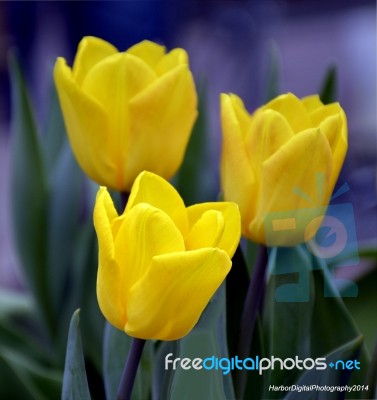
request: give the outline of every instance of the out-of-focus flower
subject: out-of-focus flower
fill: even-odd
[[[58,58],[54,70],[55,81],[70,142],[78,163],[88,176],[100,184],[121,191],[129,191],[137,175],[144,170],[152,171],[168,179],[174,175],[181,164],[194,122],[197,115],[197,95],[192,75],[189,69],[187,53],[183,49],[177,48],[166,54],[165,47],[149,41],[143,41],[124,52],[120,52],[106,41],[93,37],[86,37],[80,42],[72,70],[63,58]]]
[[[119,217],[106,188],[101,187],[97,195],[94,212],[94,222],[99,244],[99,266],[97,280],[97,297],[102,312],[108,321],[131,336],[144,339],[174,340],[185,336],[195,325],[205,307],[231,268],[231,259],[239,242],[241,231],[240,213],[236,204],[223,202],[198,204],[186,208],[177,191],[164,179],[150,172],[143,172],[137,177],[131,191],[128,203],[123,213]]]
[[[243,235],[254,241],[272,246],[289,246],[310,240],[318,230],[343,163],[347,149],[347,126],[345,113],[337,102],[325,106],[316,94],[300,99],[290,93],[277,97],[250,115],[245,109],[242,100],[235,95],[221,94],[221,115],[223,135],[223,142],[221,166],[221,180],[224,200],[236,202],[240,207]]]

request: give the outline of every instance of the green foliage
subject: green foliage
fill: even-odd
[[[131,346],[131,338],[123,332],[113,327],[107,323],[105,329],[103,348],[103,371],[106,396],[106,400],[115,400],[120,380],[127,356]],[[142,399],[147,399],[151,389],[153,360],[153,347],[151,342],[147,342],[144,348],[141,360],[136,377],[132,397],[133,400]]]
[[[325,104],[328,104],[336,101],[337,97],[337,87],[336,83],[337,77],[337,71],[335,66],[330,66],[328,69],[320,91],[320,97],[321,101]]]
[[[273,248],[269,256],[269,279],[267,287],[264,317],[265,341],[267,345],[267,356],[273,356],[281,358],[293,358],[297,355],[301,360],[311,356],[310,337],[312,315],[314,304],[313,289],[313,283],[310,278],[311,272],[310,256],[300,247],[295,248]],[[273,385],[291,385],[296,381],[299,371],[295,369],[288,374],[284,370],[276,369],[267,371],[266,381]],[[297,282],[292,282],[292,273],[298,273]]]
[[[209,143],[206,115],[206,87],[203,82],[200,86],[198,98],[199,103],[198,108],[199,113],[190,138],[183,162],[176,177],[173,181],[176,188],[185,202],[186,206],[202,202],[215,200],[217,186],[213,184],[215,181],[213,173]]]
[[[223,284],[218,290],[204,312],[195,328],[185,337],[178,341],[177,351],[173,353],[175,357],[183,358],[187,357],[193,359],[198,357],[203,359],[210,356],[220,357],[228,357],[227,348],[225,341],[225,321],[224,317],[225,297],[225,288]],[[233,389],[230,374],[224,375],[221,370],[210,370],[205,372],[193,369],[185,370],[178,368],[171,375],[169,381],[169,387],[167,391],[167,399],[224,399],[234,398]],[[163,363],[159,367],[163,367]]]
[[[85,178],[76,163],[67,140],[56,92],[52,91],[48,119],[42,132],[38,132],[26,87],[16,58],[12,55],[10,62],[12,88],[11,195],[13,227],[17,249],[29,291],[21,294],[0,289],[0,398],[16,400],[31,399],[43,400],[56,399],[80,399],[101,398],[103,392],[95,392],[94,386],[103,387],[107,400],[115,399],[125,360],[130,348],[130,338],[124,333],[106,324],[98,308],[96,296],[97,248],[92,219],[93,200],[96,187]],[[358,282],[360,295],[357,299],[342,299],[325,264],[311,255],[303,245],[293,248],[270,249],[267,283],[251,346],[250,356],[290,358],[327,357],[327,363],[341,359],[358,359],[362,367],[350,375],[338,370],[281,371],[277,368],[267,371],[261,376],[255,371],[248,371],[245,399],[273,398],[298,399],[326,399],[339,398],[339,394],[320,393],[314,394],[268,392],[269,385],[314,384],[338,385],[348,383],[370,385],[370,392],[354,392],[345,398],[376,398],[377,350],[371,351],[376,338],[375,287],[375,272]],[[237,355],[237,342],[241,312],[257,247],[249,243],[245,248],[246,258],[238,249],[227,282],[217,292],[207,307],[193,331],[179,341],[146,344],[137,375],[132,399],[235,399],[231,373],[223,375],[222,370],[164,369],[165,356],[170,353],[175,357],[186,358],[227,357]],[[210,150],[206,131],[205,90],[199,96],[199,116],[181,169],[175,180],[175,184],[187,205],[203,201],[214,200]],[[268,100],[279,93],[279,52],[272,45],[267,94]],[[336,95],[336,71],[333,66],[328,72],[321,91],[321,98],[324,103],[334,102]],[[359,255],[376,261],[376,250],[372,247]],[[371,360],[363,341],[365,335]]]
[[[268,54],[269,58],[268,60],[267,79],[266,97],[265,100],[266,102],[271,100],[279,94],[280,90],[280,69],[281,59],[280,50],[276,42],[271,41],[268,48],[269,52]]]
[[[62,400],[91,400],[86,374],[82,343],[79,322],[79,309],[73,314],[69,330],[66,355],[63,384],[62,395]]]
[[[328,369],[321,371],[315,369],[309,370],[302,374],[296,385],[310,385],[333,386],[342,384],[345,385],[348,380],[346,374],[350,372],[348,371],[332,368],[334,369]],[[362,337],[360,336],[341,346],[325,356],[328,363],[332,362],[335,364],[340,360],[348,360],[356,358],[362,345]],[[324,400],[339,399],[339,392],[330,392],[320,391],[313,395],[313,393],[309,392],[304,393],[292,392],[285,397],[285,400],[303,400],[307,399],[314,400]]]
[[[322,261],[310,254],[305,246],[300,246],[293,248],[276,248],[271,251],[269,259],[269,278],[266,296],[264,326],[269,355],[282,358],[293,358],[297,355],[300,359],[326,357],[329,364],[332,359],[359,359],[362,367],[352,372],[351,383],[365,385],[369,363],[363,343],[363,339],[343,301],[338,291],[334,286],[326,266]],[[324,371],[311,370],[300,377],[300,370],[294,370],[289,373],[277,369],[268,371],[267,384],[283,385],[288,386],[294,384],[309,383],[313,384],[334,385],[346,384],[344,376],[328,368]],[[280,398],[281,394],[277,392],[264,393],[272,398]],[[364,398],[363,392],[353,392],[351,398]],[[286,399],[305,398],[292,392]],[[329,398],[319,393],[316,399]]]
[[[14,371],[19,371],[19,357],[14,363],[8,354],[22,354],[25,360],[31,360],[36,366],[33,370],[41,375],[52,368],[59,374],[63,374],[68,329],[73,311],[79,307],[85,311],[81,322],[84,338],[84,352],[88,362],[95,370],[100,371],[102,363],[100,348],[102,344],[104,322],[96,301],[95,285],[97,266],[97,250],[92,218],[94,195],[93,185],[84,176],[75,161],[67,140],[56,92],[52,90],[48,120],[42,133],[38,132],[25,83],[16,57],[12,55],[9,63],[12,86],[11,173],[11,196],[13,228],[17,250],[29,293],[21,295],[10,293],[0,293],[4,305],[0,312],[0,342],[5,348],[1,364],[1,376],[10,376],[11,382],[17,382]],[[3,390],[10,390],[5,381],[0,380],[0,398],[41,398],[33,385],[19,385],[24,394],[17,397],[2,396]],[[47,393],[42,393],[46,399],[56,399],[56,388],[61,389],[61,378],[52,385],[46,385]]]
[[[0,396],[5,399],[20,400],[31,398],[38,400],[47,400],[59,398],[61,390],[62,378],[60,371],[56,371],[48,369],[22,353],[8,347],[0,346],[0,368],[2,384],[0,387]]]
[[[47,329],[51,332],[54,326],[54,314],[49,297],[48,276],[45,251],[46,235],[46,211],[48,198],[47,180],[43,164],[43,160],[36,128],[28,97],[21,72],[13,54],[10,58],[10,66],[12,89],[12,106],[11,167],[11,199],[15,239],[26,278]]]

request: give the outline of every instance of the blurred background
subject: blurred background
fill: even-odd
[[[112,43],[122,50],[145,38],[165,44],[167,48],[184,47],[189,53],[191,67],[198,84],[204,82],[206,97],[206,123],[211,142],[210,155],[210,168],[206,173],[210,196],[215,199],[219,190],[218,175],[218,164],[220,152],[219,92],[233,92],[242,97],[250,112],[267,100],[268,80],[273,75],[277,80],[279,93],[290,91],[300,97],[319,92],[329,67],[336,67],[337,97],[347,114],[349,126],[349,151],[339,184],[347,182],[352,189],[342,198],[342,202],[351,202],[354,208],[358,242],[375,245],[377,237],[376,156],[376,5],[374,0],[335,0],[327,3],[316,0],[297,0],[275,1],[270,0],[190,1],[134,1],[1,1],[0,6],[0,287],[24,288],[23,280],[12,241],[8,191],[9,163],[8,143],[11,132],[10,87],[7,69],[7,55],[11,48],[17,52],[30,92],[37,123],[40,127],[45,122],[52,80],[52,69],[57,56],[64,56],[71,65],[79,41],[86,35],[98,36]],[[350,272],[359,276],[372,267],[368,264]]]

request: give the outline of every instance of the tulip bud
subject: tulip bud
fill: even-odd
[[[188,60],[185,50],[177,48],[166,54],[165,47],[149,41],[144,41],[123,52],[118,52],[115,47],[103,40],[93,37],[86,37],[80,42],[72,70],[63,58],[58,58],[54,70],[55,81],[69,139],[76,158],[80,166],[88,176],[98,183],[120,191],[129,191],[137,175],[144,170],[152,171],[168,179],[174,175],[182,162],[191,131],[197,115],[197,96],[192,75],[189,69]]]
[[[223,137],[221,168],[221,183],[225,200],[236,202],[240,207],[243,235],[254,241],[272,246],[292,246],[312,239],[320,225],[342,166],[347,148],[347,126],[345,113],[338,103],[324,105],[316,95],[300,99],[289,93],[277,97],[250,115],[245,109],[242,100],[234,95],[221,94],[221,114]]]
[[[98,191],[94,212],[94,222],[99,244],[99,266],[97,278],[97,295],[100,308],[106,319],[113,325],[131,336],[143,339],[176,340],[188,334],[196,323],[207,304],[228,273],[231,267],[231,260],[240,239],[241,230],[239,210],[236,204],[223,202],[198,204],[186,208],[177,191],[164,179],[150,172],[143,172],[137,178],[132,188],[128,203],[122,215],[118,216],[107,190],[103,187]]]

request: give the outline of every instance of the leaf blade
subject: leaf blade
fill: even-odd
[[[76,310],[73,314],[69,330],[65,365],[64,372],[62,394],[62,400],[90,400],[90,394],[86,374],[85,367],[79,322],[79,310]]]

